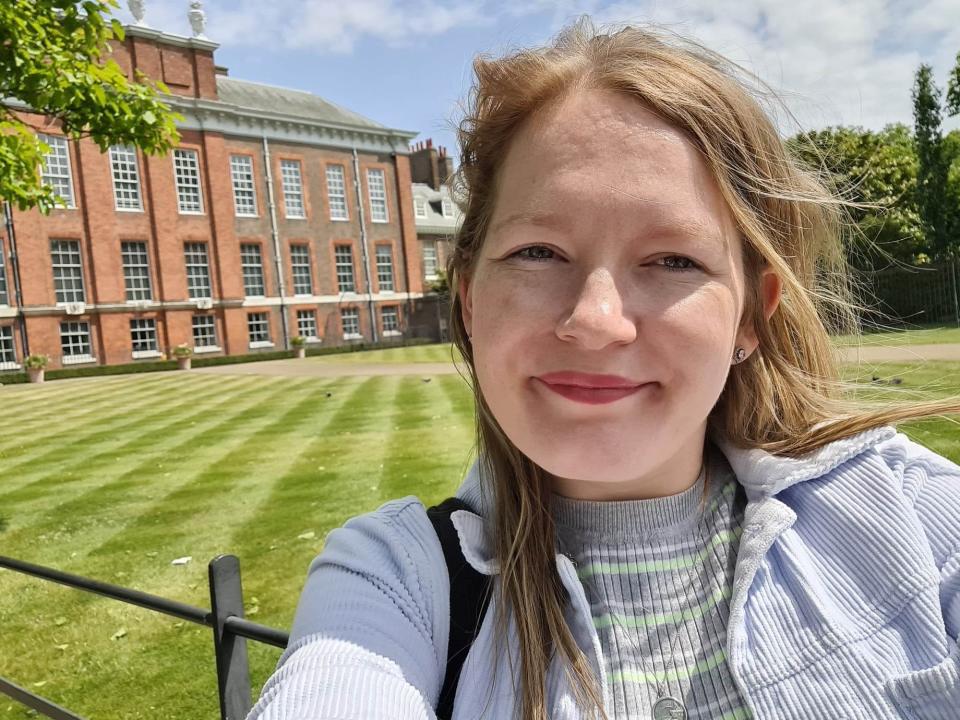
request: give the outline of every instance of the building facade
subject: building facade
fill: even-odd
[[[286,347],[297,334],[314,343],[372,342],[414,333],[408,322],[423,291],[422,253],[417,238],[408,144],[416,133],[387,128],[312,94],[233,79],[214,63],[215,44],[201,37],[186,38],[132,25],[112,55],[131,78],[136,69],[167,84],[171,104],[182,116],[180,145],[167,156],[148,157],[134,147],[116,146],[103,153],[90,139],[67,139],[56,122],[18,107],[18,112],[52,148],[41,173],[68,205],[49,213],[12,211],[2,235],[3,261],[0,271],[0,369],[18,370],[26,353],[49,355],[51,367],[136,362],[165,356],[172,347],[185,343],[196,352],[233,355]]]

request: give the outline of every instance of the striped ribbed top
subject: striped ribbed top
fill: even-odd
[[[553,496],[553,512],[557,525],[559,549],[573,560],[591,608],[591,614],[600,639],[613,706],[613,718],[652,718],[652,707],[658,696],[658,683],[667,694],[684,702],[689,719],[731,720],[750,717],[730,673],[725,655],[729,602],[746,498],[721,453],[711,453],[697,482],[681,494],[648,500],[593,502]]]

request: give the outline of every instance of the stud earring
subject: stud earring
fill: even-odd
[[[744,348],[738,347],[735,352],[734,356],[734,360],[735,364],[741,363],[746,357],[746,352]]]

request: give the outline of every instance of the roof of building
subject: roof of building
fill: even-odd
[[[418,234],[429,235],[447,235],[455,233],[462,220],[462,213],[453,198],[448,186],[442,184],[440,190],[434,190],[430,185],[423,183],[412,183],[412,194],[415,199],[420,198],[426,200],[426,217],[419,217],[415,210],[414,217]],[[444,216],[442,212],[442,203],[444,199],[451,202],[453,210],[453,216]]]
[[[312,93],[232,78],[218,74],[217,79],[218,100],[243,108],[288,114],[323,122],[354,126],[383,129],[387,129],[385,126],[340,106]]]

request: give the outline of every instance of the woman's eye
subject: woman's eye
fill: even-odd
[[[513,256],[535,261],[542,261],[552,259],[555,254],[553,250],[544,246],[535,246],[537,245],[523,248],[513,253]]]
[[[670,271],[681,272],[698,269],[699,265],[691,259],[683,256],[668,256],[660,258],[658,262],[662,262],[662,267]]]

